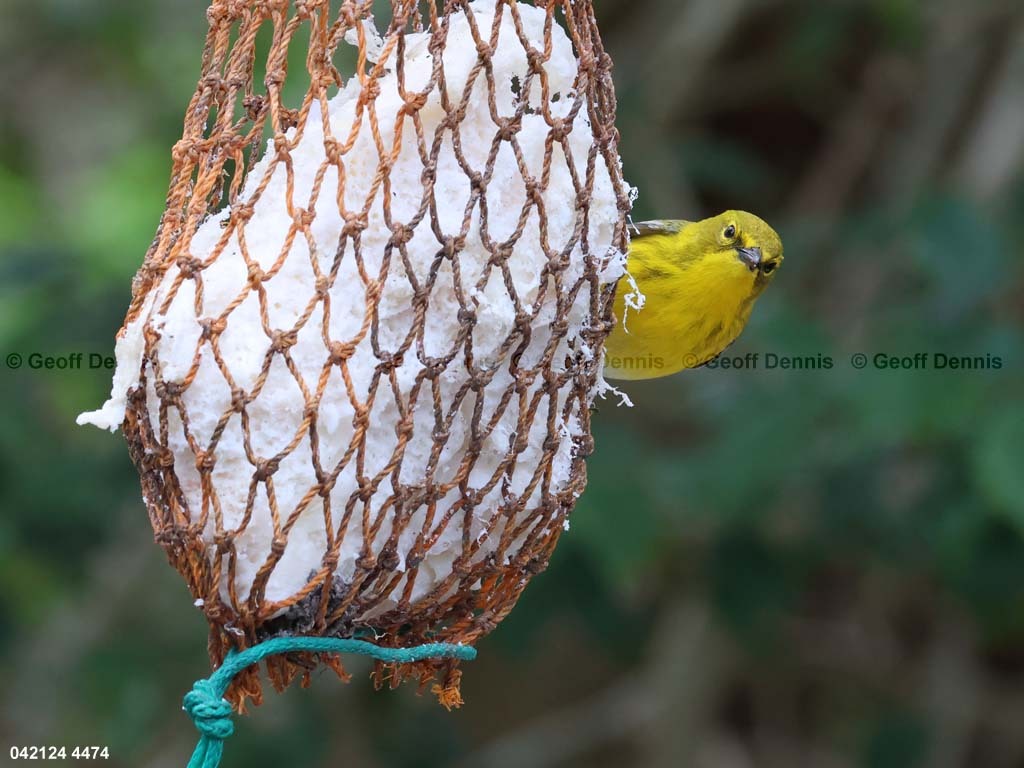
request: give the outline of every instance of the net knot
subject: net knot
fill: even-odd
[[[498,136],[502,142],[510,142],[521,129],[521,124],[519,120],[512,118],[501,118],[498,127]]]
[[[250,286],[254,289],[258,289],[260,284],[264,281],[265,275],[262,269],[258,263],[252,261],[247,268],[247,275]]]
[[[252,121],[256,121],[267,107],[267,101],[261,94],[254,94],[245,96],[243,100],[243,108],[245,109],[247,118]]]
[[[362,84],[362,90],[359,98],[360,102],[364,104],[375,101],[379,97],[381,92],[381,88],[379,80],[375,78],[370,78]]]
[[[405,97],[405,103],[403,109],[406,114],[411,115],[423,109],[427,102],[427,91],[414,94],[410,94]]]
[[[385,350],[381,350],[377,356],[379,361],[377,368],[382,374],[386,374],[391,371],[402,366],[404,362],[404,357],[400,354],[395,354]]]
[[[231,21],[236,21],[243,18],[249,10],[250,3],[246,0],[221,0],[219,4],[224,10],[224,17]]]
[[[465,244],[465,238],[460,236],[446,236],[443,241],[443,246],[438,255],[443,258],[454,260],[456,256],[463,248]],[[479,183],[479,174],[477,174],[477,183]]]
[[[324,137],[324,144],[325,156],[328,162],[333,165],[339,165],[341,161],[341,154],[339,142],[333,137]]]
[[[184,696],[183,707],[198,731],[204,736],[222,741],[231,736],[234,730],[231,705],[219,695],[214,685],[208,680],[198,680],[190,691]]]
[[[535,576],[545,571],[548,565],[547,561],[541,558],[534,557],[529,559],[525,564],[524,568],[529,573]]]
[[[187,279],[193,279],[203,268],[203,262],[199,259],[187,254],[184,254],[177,259],[177,264],[180,274]]]
[[[543,189],[541,184],[533,177],[524,178],[525,190],[527,199],[535,205],[543,205]]]
[[[250,202],[249,203],[241,204],[231,209],[231,220],[240,225],[244,224],[250,220],[254,214],[254,204]]]
[[[216,454],[211,451],[201,450],[196,451],[196,470],[202,474],[206,474],[210,472],[215,468],[216,462]]]
[[[296,0],[296,16],[301,19],[305,19],[310,17],[324,5],[324,0]]]
[[[371,553],[363,552],[356,561],[357,568],[367,571],[373,570],[377,564],[377,558]]]
[[[443,359],[433,358],[429,358],[426,360],[422,361],[423,367],[423,374],[425,378],[431,380],[435,379],[443,374],[446,368],[446,363]]]
[[[333,550],[328,550],[322,559],[323,572],[327,575],[332,575],[337,571],[339,560],[339,555],[337,551]]]
[[[414,549],[407,554],[405,560],[405,566],[407,570],[411,570],[419,565],[423,561],[424,557],[419,551]]]
[[[395,429],[397,438],[400,440],[407,441],[415,434],[415,424],[411,415],[397,423]]]
[[[226,328],[226,319],[222,318],[217,318],[207,317],[199,320],[198,323],[201,329],[201,339],[208,340],[223,333]]]
[[[319,411],[319,404],[314,398],[306,401],[303,410],[303,421],[307,424],[313,424],[317,419]],[[320,481],[319,476],[317,481]]]
[[[291,146],[288,137],[283,133],[277,133],[273,138],[273,144],[278,158],[283,162],[287,163],[291,161],[290,154]],[[267,77],[268,87],[271,76],[269,73]],[[280,76],[280,82],[283,82],[283,73]]]
[[[155,451],[152,459],[155,466],[161,467],[165,469],[174,467],[175,463],[173,452],[167,449]]]
[[[365,287],[365,296],[368,304],[375,304],[380,298],[383,286],[380,280],[370,280]]]
[[[330,361],[332,364],[339,365],[352,357],[355,352],[355,345],[350,342],[340,342],[336,341],[331,343],[329,348],[330,354]]]
[[[175,164],[192,164],[198,161],[200,152],[194,141],[187,139],[180,139],[172,148],[172,159]]]
[[[550,258],[547,264],[547,271],[550,273],[556,273],[561,272],[568,268],[569,264],[567,259],[559,255],[555,255]]]
[[[279,460],[275,458],[273,459],[261,459],[256,463],[253,475],[254,479],[259,482],[263,482],[270,478],[279,469]]]
[[[414,233],[413,228],[407,225],[399,224],[395,224],[392,228],[391,242],[395,247],[399,247],[411,241]]]
[[[366,484],[361,485],[355,495],[359,501],[368,502],[373,496],[376,491],[376,487],[366,481]],[[375,562],[375,556],[371,554],[364,554],[357,562],[363,562],[362,557],[368,557],[371,559],[365,562]]]
[[[248,401],[245,391],[239,388],[235,388],[232,392],[231,397],[231,407],[234,412],[240,413],[244,411]]]
[[[180,397],[184,390],[184,386],[182,382],[168,381],[161,380],[154,383],[154,389],[157,396],[160,400],[176,401]]]
[[[199,87],[209,92],[209,94],[215,97],[222,97],[227,91],[227,86],[223,79],[219,73],[213,73],[205,76],[199,81]]]
[[[270,349],[276,353],[281,353],[285,352],[297,343],[297,332],[294,330],[285,331],[281,330],[276,330],[272,333],[271,340]]]
[[[293,219],[301,228],[306,229],[312,224],[316,216],[315,212],[311,210],[299,207],[296,207],[294,213]]]
[[[343,215],[345,223],[342,229],[342,236],[351,237],[362,233],[368,227],[368,219],[366,215],[362,213],[347,213]]]
[[[401,562],[394,545],[389,543],[382,551],[378,560],[378,564],[384,571],[391,572],[397,570]]]
[[[561,118],[556,118],[551,122],[550,134],[553,141],[563,143],[571,131],[571,124]]]
[[[555,320],[550,325],[550,329],[553,336],[561,338],[567,334],[568,330],[568,322],[565,320]]]
[[[530,47],[526,52],[527,63],[530,72],[538,75],[542,74],[547,57],[544,53],[532,47]]]

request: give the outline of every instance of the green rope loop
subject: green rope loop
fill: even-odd
[[[368,656],[387,663],[403,664],[425,660],[450,658],[469,661],[475,658],[476,650],[470,646],[446,643],[432,643],[406,648],[385,648],[363,640],[316,637],[286,637],[269,640],[240,652],[230,651],[221,666],[208,678],[197,681],[190,692],[184,697],[183,708],[201,735],[187,768],[217,768],[221,761],[224,741],[233,734],[232,707],[223,697],[235,676],[248,667],[270,656],[294,652],[331,653],[351,653]]]

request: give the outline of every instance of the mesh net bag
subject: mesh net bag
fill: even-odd
[[[172,181],[158,233],[133,284],[133,300],[117,343],[118,363],[111,400],[81,420],[125,432],[155,533],[210,622],[210,662],[272,637],[294,634],[369,638],[391,648],[430,642],[473,643],[503,620],[532,576],[544,569],[586,480],[584,459],[591,451],[589,408],[603,385],[599,369],[616,281],[623,272],[630,190],[620,174],[610,60],[602,48],[591,3],[579,0],[413,2],[218,0],[212,3],[200,82],[186,114],[183,137],[174,147]],[[444,704],[459,703],[457,661],[376,667],[376,682],[432,681]],[[279,690],[322,662],[344,675],[339,659],[298,654],[268,660],[267,675]],[[228,693],[234,703],[261,699],[258,670],[247,670]]]

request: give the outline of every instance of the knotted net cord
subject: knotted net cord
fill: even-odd
[[[290,634],[343,637],[370,632],[381,647],[407,647],[435,642],[472,644],[505,618],[529,580],[545,568],[569,513],[586,483],[585,458],[592,451],[589,408],[600,368],[600,349],[609,330],[614,284],[601,278],[610,254],[590,249],[588,216],[598,168],[612,180],[619,216],[612,244],[617,253],[627,248],[625,220],[630,204],[619,166],[610,58],[604,53],[590,0],[536,0],[546,15],[544,40],[528,39],[516,0],[496,0],[493,27],[476,25],[468,0],[392,0],[382,51],[374,53],[365,23],[382,4],[364,0],[214,0],[208,11],[209,26],[198,87],[186,112],[183,137],[175,146],[167,204],[155,239],[135,280],[127,324],[149,311],[146,304],[173,266],[178,270],[162,306],[191,282],[201,331],[192,366],[180,381],[163,378],[159,328],[147,322],[139,385],[129,395],[124,428],[156,536],[210,621],[209,653],[214,667],[230,652]],[[514,232],[500,241],[488,237],[488,186],[504,144],[520,157],[518,138],[524,116],[536,112],[524,95],[510,117],[497,113],[492,66],[500,25],[507,14],[530,62],[522,92],[540,87],[547,132],[542,173],[522,172],[527,198]],[[430,298],[444,271],[457,275],[470,230],[479,227],[489,256],[482,275],[500,274],[516,310],[515,324],[486,365],[473,355],[479,304],[456,286],[458,333],[449,350],[433,355],[423,340]],[[326,265],[311,258],[315,290],[292,327],[274,327],[267,308],[267,288],[299,240],[315,248],[314,222],[327,205],[344,221],[339,241],[318,246],[336,254]],[[361,208],[318,196],[328,170],[344,178],[358,132],[333,133],[325,105],[352,77],[360,83],[356,113],[367,118],[377,152],[373,182]],[[392,214],[389,175],[402,149],[381,133],[375,108],[389,66],[395,66],[404,102],[395,124],[413,131],[422,164],[422,198],[415,215],[404,222]],[[431,52],[440,60],[448,40],[449,19],[458,11],[468,16],[477,58],[461,100],[449,99],[444,67],[436,67],[422,90],[405,90],[402,70],[407,35],[427,32]],[[250,442],[250,412],[276,363],[286,365],[306,403],[293,438],[274,455],[259,455]],[[322,504],[325,551],[304,585],[282,599],[268,599],[267,587],[301,515],[313,502]],[[258,297],[266,353],[253,387],[241,387],[217,351],[235,311],[251,295]],[[290,230],[276,261],[268,268],[248,252],[246,228],[277,167],[284,167]],[[225,525],[216,480],[221,435],[233,419],[241,423],[251,490],[240,526]],[[186,400],[204,354],[213,356],[232,395],[209,440],[194,435]],[[203,278],[231,238],[237,239],[248,272],[237,299],[215,316],[202,315]],[[556,146],[566,157],[573,176],[575,228],[567,244],[550,244],[544,195]],[[442,227],[434,184],[444,136],[450,136],[470,190],[460,229]],[[549,112],[546,71],[554,27],[561,26],[572,41],[579,67],[567,115]],[[439,694],[445,703],[459,703],[457,659],[426,659],[404,662],[377,661],[376,683],[440,679]],[[365,313],[357,332],[343,339],[330,337],[331,298],[342,259],[356,264]],[[237,540],[251,523],[257,495],[267,498],[272,538],[247,595],[237,589]],[[330,382],[341,381],[353,412],[351,440],[334,462],[322,461],[318,427]],[[390,350],[379,340],[383,286],[397,274],[412,283],[412,319],[403,343]],[[536,299],[519,296],[508,267],[533,215],[539,220],[539,246],[546,256]],[[321,111],[324,156],[308,200],[297,199],[291,157],[315,111]],[[470,98],[489,99],[495,134],[483,168],[473,168],[458,148]],[[392,398],[396,407],[394,450],[382,468],[367,472],[363,456],[376,401]],[[309,488],[298,505],[281,507],[274,496],[275,475],[300,445],[312,453]],[[346,677],[337,654],[302,651],[266,659],[268,678],[280,690],[322,662]],[[415,572],[441,534],[461,528],[461,550],[427,594],[414,595]],[[323,318],[324,366],[316,381],[303,376],[290,355],[310,318]],[[517,429],[492,473],[482,482],[470,481],[494,425],[511,408],[518,414]],[[184,432],[202,491],[199,506],[185,493],[169,437],[173,428]],[[421,221],[430,221],[438,254],[422,280],[409,262],[408,244]],[[446,450],[455,422],[469,412],[471,424],[458,468],[450,477],[435,476],[436,457]],[[210,214],[230,206],[222,237],[210,254],[198,258],[190,247],[193,236]],[[297,108],[284,104],[285,85],[296,45],[304,50],[308,88]],[[389,235],[384,252],[370,259],[363,245],[373,206],[381,204]],[[241,670],[225,697],[236,705],[262,698],[257,668]],[[365,389],[358,389],[349,366],[356,350],[369,344],[378,363]],[[433,457],[414,480],[402,473],[409,444],[430,439]],[[568,136],[584,115],[594,136],[578,175]],[[562,358],[572,307],[585,306],[586,320],[574,355]],[[362,538],[354,575],[340,578],[338,553],[354,534]],[[572,440],[568,483],[555,487],[551,464],[565,440]],[[439,91],[445,115],[431,135],[420,115],[431,92]],[[544,433],[541,459],[525,469],[517,464],[539,423]],[[341,72],[339,47],[354,36],[358,49],[351,78]],[[359,487],[344,500],[332,493],[342,472],[355,471]],[[398,553],[398,539],[417,514],[423,519],[409,552]],[[460,387],[444,396],[438,379],[456,365],[464,375]],[[410,387],[401,384],[396,371],[413,356],[420,368]],[[416,407],[432,409],[433,429],[425,436],[413,418]],[[529,479],[520,493],[507,492],[508,476],[526,470]],[[523,351],[542,332],[542,353],[527,364]],[[583,268],[574,280],[567,269],[572,252],[582,252]],[[269,163],[247,197],[249,174],[261,159]],[[497,371],[511,374],[509,386],[493,397]],[[261,30],[272,32],[269,53],[260,55]],[[539,329],[539,306],[555,308]],[[503,489],[501,503],[484,502],[497,487]],[[265,77],[258,83],[256,62],[265,62]],[[563,426],[571,420],[579,429],[570,437]]]

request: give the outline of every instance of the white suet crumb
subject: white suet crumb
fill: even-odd
[[[631,273],[627,271],[622,277],[622,281],[626,283],[629,290],[623,294],[624,306],[622,325],[624,332],[629,333],[627,322],[629,311],[631,309],[638,311],[642,310],[646,302],[646,298],[639,287]]]
[[[80,414],[75,421],[79,425],[89,424],[114,432],[119,428],[124,419],[128,393],[137,385],[145,342],[143,335],[145,323],[150,315],[154,294],[150,294],[144,302],[139,314],[120,331],[115,343],[115,354],[117,363],[112,384],[111,396],[99,410]]]
[[[138,386],[145,324],[160,334],[155,346],[165,382],[183,380],[199,348],[199,370],[183,397],[193,438],[205,447],[232,396],[207,341],[201,344],[194,281],[185,279],[164,312],[163,304],[179,272],[172,266],[152,292],[142,313],[119,337],[112,395],[100,411],[81,415],[78,422],[114,429],[123,421],[127,392]],[[314,206],[313,245],[299,233],[280,271],[266,283],[268,320],[274,329],[292,329],[315,293],[311,258],[329,273],[344,223],[337,208],[338,173],[329,165]],[[486,421],[513,380],[500,356],[500,347],[515,326],[515,308],[497,268],[478,292],[474,289],[490,256],[482,241],[478,204],[459,260],[462,284],[475,305],[477,321],[471,337],[476,364],[502,366],[482,395]],[[279,355],[258,397],[247,408],[253,453],[272,457],[292,442],[303,420],[304,396]],[[342,142],[362,120],[355,144],[345,156],[344,206],[353,211],[364,207],[380,161],[365,109],[357,120],[358,81],[354,79],[328,103],[331,132]],[[290,598],[320,566],[326,546],[322,500],[314,494],[288,535],[288,544],[266,587],[266,600]],[[252,390],[270,343],[261,325],[259,297],[252,292],[229,315],[218,347],[237,387]],[[277,259],[294,223],[287,211],[285,165],[277,165],[243,232],[248,252],[266,271]],[[226,530],[241,524],[254,468],[246,457],[240,418],[234,416],[219,439],[212,478]],[[615,247],[614,234],[620,216],[613,182],[600,155],[597,160],[587,236],[591,253],[606,261],[601,278],[611,283],[623,274],[625,258]],[[511,145],[503,143],[486,193],[489,238],[501,242],[515,232],[527,191]],[[353,438],[353,408],[336,366],[319,407],[317,425],[322,467],[335,467]],[[511,117],[527,77],[527,56],[506,6],[492,63],[498,113]],[[549,247],[559,252],[572,236],[577,217],[575,190],[565,154],[556,142],[544,197]],[[390,172],[390,213],[396,222],[411,222],[421,206],[423,167],[411,119],[402,128],[401,151]],[[384,351],[396,350],[414,322],[413,289],[396,251],[380,298],[378,340]],[[236,539],[236,587],[242,599],[270,552],[273,533],[266,488],[259,483],[251,519]],[[202,272],[201,317],[217,317],[245,288],[248,272],[235,234],[218,258]],[[364,323],[364,288],[349,244],[330,293],[330,339],[353,340]],[[444,234],[459,234],[471,188],[446,131],[434,182],[438,224]],[[423,340],[427,356],[445,354],[454,346],[460,327],[451,263],[444,261],[431,295]],[[370,477],[389,464],[397,441],[398,408],[386,380],[379,389],[369,417],[363,472]],[[290,151],[295,207],[310,208],[310,193],[325,157],[321,110],[313,105],[299,145]],[[535,304],[546,257],[541,246],[538,211],[534,208],[507,264],[523,306]],[[497,129],[488,106],[486,78],[480,74],[459,129],[461,151],[472,168],[483,169]],[[285,520],[316,485],[309,438],[301,438],[273,476],[274,495]],[[442,62],[450,101],[458,104],[478,56],[464,11],[453,12]],[[553,116],[567,117],[573,105],[577,63],[570,41],[558,24],[553,24],[551,57],[545,64]],[[421,483],[432,457],[434,416],[429,388],[424,386],[413,411],[415,431],[402,459],[401,482]],[[419,565],[412,596],[421,597],[449,573],[462,545],[461,515],[456,517]],[[323,303],[319,303],[288,352],[310,391],[314,390],[328,355],[322,339]],[[202,496],[196,461],[175,411],[170,409],[168,440],[184,495],[194,516],[214,506]],[[540,179],[549,128],[542,113],[540,80],[534,77],[527,95],[531,105],[516,139],[529,173]],[[473,488],[490,481],[515,436],[519,410],[515,397],[487,439],[468,481]],[[523,494],[543,457],[548,404],[543,402],[509,482],[508,493]],[[435,467],[435,485],[455,476],[468,442],[474,397],[466,397]],[[561,492],[569,481],[573,439],[582,432],[577,413],[561,417],[569,386],[557,403],[559,444],[552,463],[552,494]],[[382,143],[390,149],[401,107],[393,46],[375,105]],[[367,273],[377,275],[389,236],[378,189],[360,245]],[[404,69],[407,92],[424,88],[435,65],[423,34],[409,34]],[[419,223],[407,247],[408,263],[422,283],[440,247],[428,215]],[[557,370],[584,344],[580,336],[589,318],[589,291],[584,287],[567,317],[568,331],[552,364]],[[568,141],[578,177],[585,180],[593,138],[586,105],[577,112]],[[501,503],[504,484],[499,481],[477,509],[470,534],[484,543],[478,557],[486,557],[500,539],[501,527],[485,536],[485,524]],[[549,289],[533,324],[532,342],[519,364],[535,365],[550,337],[555,291]],[[363,543],[360,504],[344,535],[337,572],[346,581],[352,578]],[[377,362],[367,334],[347,364],[356,393],[365,398]],[[194,235],[190,250],[197,259],[207,259],[222,237],[230,209],[211,216]],[[358,484],[354,459],[339,475],[330,500],[335,527]],[[468,374],[460,351],[439,379],[446,409]],[[527,38],[543,49],[545,12],[524,3],[516,5]],[[436,87],[418,114],[428,143],[446,114]],[[421,507],[399,537],[400,570],[426,518]],[[405,400],[421,366],[414,346],[396,373]],[[269,170],[274,148],[250,171],[240,200],[248,201]],[[493,0],[470,3],[478,28],[489,34],[495,13]],[[563,283],[567,288],[583,275],[584,257],[578,245],[572,250]],[[369,502],[374,515],[393,490],[387,476]],[[157,424],[158,404],[148,368],[150,419]],[[440,503],[437,517],[460,498],[455,489]],[[392,532],[385,523],[372,547],[376,552]],[[526,510],[541,501],[535,489]],[[206,530],[213,556],[213,523]],[[366,39],[380,40],[371,24]],[[601,379],[591,396],[608,386]],[[539,375],[532,391],[545,385]]]
[[[384,40],[378,31],[374,23],[372,15],[361,22],[366,46],[366,57],[369,62],[374,63],[378,61],[384,46]],[[355,47],[359,46],[359,36],[357,28],[350,28],[345,33],[344,38],[345,42]]]

